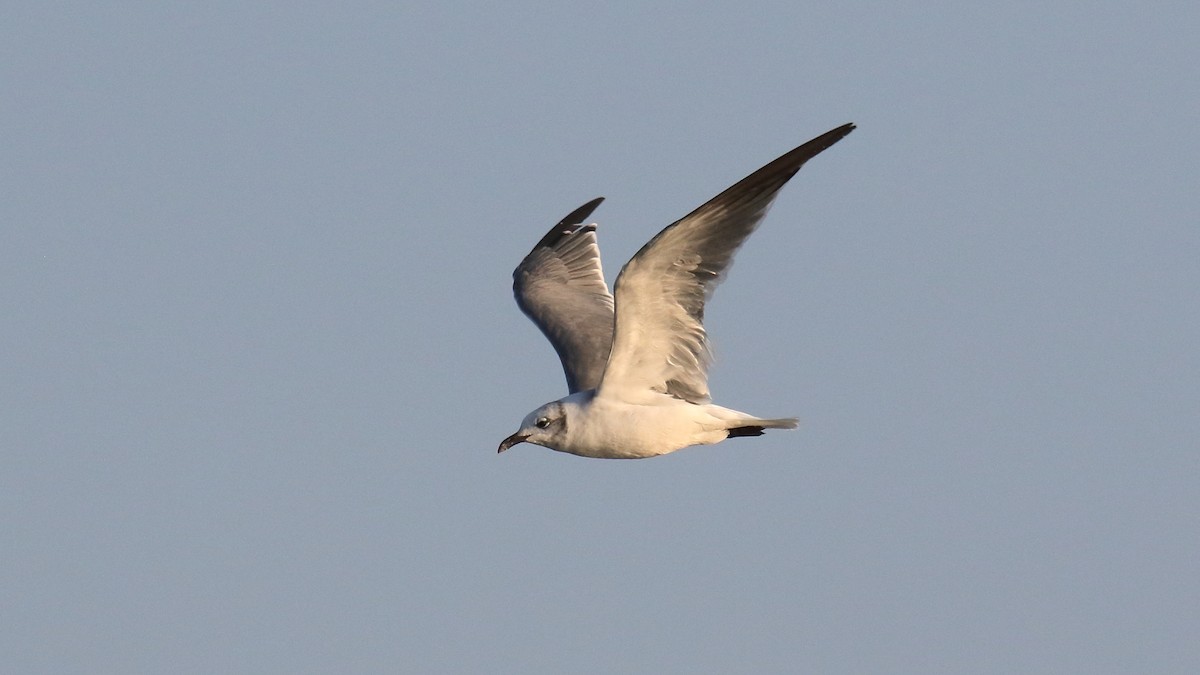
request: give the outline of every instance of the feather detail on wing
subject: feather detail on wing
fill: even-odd
[[[543,237],[514,271],[514,293],[518,306],[540,329],[558,353],[571,393],[597,387],[604,370],[612,344],[614,303],[603,276],[594,224],[581,224],[604,199],[598,198],[578,208],[562,220]]]
[[[736,251],[762,220],[779,190],[793,177],[804,163],[854,130],[854,124],[847,124],[828,132],[788,152],[731,187],[656,235],[624,266],[615,284],[616,314],[612,349],[600,385],[600,394],[652,390],[695,403],[708,403],[707,371],[712,358],[703,322],[704,304],[729,267]]]

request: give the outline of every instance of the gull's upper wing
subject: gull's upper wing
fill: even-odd
[[[571,393],[597,387],[603,373],[612,343],[615,304],[603,276],[594,224],[581,224],[604,199],[598,197],[573,211],[548,232],[514,270],[514,293],[518,306],[538,326],[554,347],[561,361]]]
[[[804,163],[854,130],[854,124],[845,124],[794,149],[745,178],[655,236],[624,266],[615,284],[616,313],[614,342],[600,387],[601,394],[627,392],[633,396],[650,389],[696,403],[708,402],[707,369],[712,359],[703,322],[704,303],[727,270],[737,249],[759,224],[781,187],[796,174]]]

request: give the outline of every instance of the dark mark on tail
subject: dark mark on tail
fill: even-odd
[[[743,426],[729,429],[727,438],[760,436],[764,434],[764,427],[760,426]]]

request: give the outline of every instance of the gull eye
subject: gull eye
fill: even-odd
[[[538,429],[543,429],[547,428],[550,424],[549,418],[545,417],[541,417],[536,420],[535,425]]]

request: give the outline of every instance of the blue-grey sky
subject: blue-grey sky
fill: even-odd
[[[1200,671],[1200,196],[1200,10],[1194,2],[931,3],[659,2],[637,5],[514,3],[10,3],[0,21],[0,227],[0,670],[17,673],[580,672],[1179,672]],[[497,457],[495,448],[528,411],[566,391],[554,353],[510,299],[510,270],[549,225],[589,198],[608,198],[596,213],[608,277],[659,229],[792,146],[849,120],[860,129],[804,167],[743,251],[706,315],[717,356],[711,382],[717,402],[766,416],[799,415],[802,428],[641,461],[592,461],[524,445]]]

